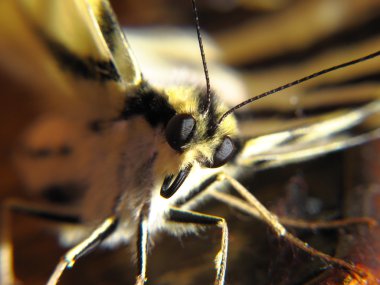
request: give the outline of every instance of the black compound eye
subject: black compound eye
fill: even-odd
[[[191,140],[196,123],[195,119],[191,115],[187,114],[179,114],[172,117],[168,123],[166,127],[165,132],[166,139],[168,143],[174,150],[181,151],[183,150],[183,146]]]
[[[216,168],[221,166],[228,162],[236,152],[236,147],[234,143],[230,137],[225,137],[223,141],[216,150],[213,157],[213,162],[211,163],[206,163],[205,166],[211,168]]]

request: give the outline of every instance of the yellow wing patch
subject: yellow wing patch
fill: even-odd
[[[12,74],[28,91],[24,94],[33,94],[33,100],[45,110],[55,112],[59,111],[77,113],[87,117],[106,118],[117,116],[123,106],[125,98],[141,81],[141,74],[125,38],[108,3],[100,0],[85,1],[73,0],[62,1],[56,0],[5,0],[0,2],[0,52],[2,56],[0,60],[0,68],[4,69],[7,74]]]
[[[99,81],[116,81],[122,90],[138,85],[141,80],[141,74],[125,38],[108,3],[104,1],[85,1],[71,0],[65,1],[51,0],[24,0],[10,1],[6,0],[1,3],[2,9],[2,28],[0,32],[2,42],[0,46],[6,49],[18,42],[19,46],[27,51],[33,49],[33,54],[37,53],[37,57],[46,58],[46,50],[42,50],[41,46],[34,48],[33,41],[38,45],[41,41],[48,50],[61,69],[72,72],[74,76]],[[32,46],[25,47],[26,42]],[[42,52],[38,55],[37,49]]]

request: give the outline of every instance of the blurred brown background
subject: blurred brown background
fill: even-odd
[[[220,48],[225,62],[238,70],[252,96],[315,71],[377,50],[380,45],[380,1],[376,0],[266,0],[219,0],[198,2],[202,30],[210,35]],[[374,142],[360,147],[301,164],[256,174],[248,173],[243,182],[263,203],[277,214],[313,220],[369,215],[378,219],[380,202],[378,144]],[[226,284],[242,285],[255,284],[343,284],[345,272],[333,270],[323,271],[326,265],[278,239],[261,223],[224,205],[209,203],[201,208],[205,211],[226,217],[230,227],[230,247]],[[195,237],[183,237],[179,239],[164,235],[156,241],[148,261],[148,284],[213,284],[213,259],[219,247],[219,231],[210,229]],[[309,82],[288,92],[260,102],[253,107],[273,115],[277,109],[291,113],[295,119],[307,115],[308,101],[302,101],[296,106],[288,104],[291,94],[312,94],[314,106],[327,109],[337,103],[332,98],[350,99],[354,102],[363,97],[376,99],[379,94],[380,62],[375,60]],[[16,214],[13,220],[16,274],[24,284],[44,284],[63,251],[53,234],[54,224]],[[324,252],[343,257],[361,264],[376,276],[380,276],[379,228],[369,230],[364,226],[334,230],[314,231],[294,231],[298,236]],[[1,183],[1,197],[6,197],[19,192],[19,183],[9,167],[9,152],[20,131],[33,116],[33,109],[20,103],[23,99],[17,91],[20,82],[15,82],[3,71],[0,78],[5,100],[1,104]],[[134,284],[135,270],[131,260],[129,247],[110,250],[98,250],[77,262],[75,267],[64,275],[61,284]],[[131,27],[154,27],[159,26],[190,27],[194,21],[190,1],[160,0],[129,1],[113,0],[112,4],[122,24]],[[269,125],[260,124],[261,117],[249,128],[254,128],[254,133],[265,133],[286,127],[281,124],[282,119],[275,116]]]

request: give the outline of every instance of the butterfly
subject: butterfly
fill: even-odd
[[[298,120],[295,126],[285,125],[287,129],[259,135],[245,132],[245,136],[238,135],[236,122],[231,115],[223,117],[230,110],[218,102],[217,97],[201,86],[181,82],[170,86],[154,87],[144,76],[150,72],[141,72],[136,59],[118,24],[107,1],[19,1],[15,3],[4,1],[2,11],[10,12],[3,17],[1,51],[3,55],[2,64],[11,78],[22,78],[28,92],[17,94],[24,105],[33,104],[17,131],[20,136],[12,157],[17,174],[29,197],[28,203],[18,201],[8,204],[18,211],[72,223],[61,228],[60,237],[64,244],[80,243],[67,253],[57,267],[48,284],[56,284],[64,269],[72,266],[79,257],[99,244],[113,246],[122,243],[138,243],[137,254],[139,269],[137,284],[145,282],[148,240],[163,229],[177,235],[198,230],[199,224],[219,226],[222,230],[222,244],[216,261],[217,267],[216,284],[224,284],[228,239],[228,229],[224,219],[190,211],[202,197],[197,195],[221,178],[240,189],[236,181],[222,175],[222,169],[232,177],[238,177],[248,167],[257,171],[297,162],[375,139],[379,136],[376,126],[353,134],[345,132],[364,123],[366,119],[378,112],[379,103],[372,99],[356,108],[322,115],[314,122],[303,124]],[[275,223],[279,236],[288,233],[264,207],[258,216],[269,215],[266,219]],[[251,123],[250,112],[241,112],[241,125]],[[261,207],[249,195],[248,201],[240,200],[240,205]],[[218,189],[204,194],[222,200]],[[1,272],[11,272],[10,268],[3,268]],[[233,163],[225,164],[233,158]]]

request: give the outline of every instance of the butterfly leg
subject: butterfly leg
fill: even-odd
[[[63,273],[67,268],[71,268],[78,259],[82,256],[89,252],[97,246],[115,230],[117,226],[118,219],[114,216],[108,218],[99,226],[92,232],[90,236],[77,245],[71,249],[63,256],[50,277],[46,285],[56,285]]]
[[[0,227],[0,284],[4,285],[17,284],[17,281],[14,275],[13,264],[13,253],[11,231],[11,223],[12,213],[16,213],[62,222],[77,224],[79,221],[78,217],[63,213],[59,213],[48,207],[35,204],[17,199],[7,199],[1,204]]]
[[[216,173],[205,180],[195,189],[191,191],[189,196],[177,202],[176,206],[186,209],[191,209],[196,207],[198,201],[204,196],[215,199],[221,202],[231,206],[248,214],[253,217],[262,220],[261,216],[257,209],[245,200],[243,199],[219,190],[215,187],[213,187],[214,183],[222,182],[223,178],[222,173]],[[281,224],[292,227],[297,228],[313,230],[320,229],[327,229],[338,228],[355,224],[365,224],[369,226],[373,226],[377,225],[377,221],[375,219],[368,217],[351,217],[343,219],[331,221],[314,221],[312,222],[299,219],[295,219],[284,217],[279,217],[278,219]]]
[[[223,285],[225,278],[227,261],[228,241],[228,229],[226,221],[220,217],[203,214],[191,211],[188,211],[176,208],[170,208],[169,214],[168,221],[179,223],[184,223],[196,225],[211,226],[216,226],[222,229],[222,234],[221,247],[215,259],[216,267],[217,272],[215,280],[214,285]]]
[[[286,226],[296,228],[309,230],[330,229],[339,228],[348,226],[356,224],[365,224],[368,226],[373,226],[377,225],[377,221],[375,219],[368,217],[351,217],[343,219],[338,220],[320,221],[308,221],[300,219],[296,219],[284,217],[278,217],[280,223]],[[207,193],[210,196],[219,201],[235,208],[253,217],[260,219],[260,215],[258,211],[254,207],[244,200],[233,195],[219,191],[217,189],[213,189]]]
[[[255,208],[261,217],[261,220],[265,222],[275,233],[279,237],[286,239],[287,241],[313,256],[316,256],[329,263],[334,264],[344,269],[358,274],[362,276],[364,273],[359,270],[353,265],[338,258],[333,257],[329,255],[319,251],[313,248],[309,245],[296,237],[287,231],[284,226],[280,223],[279,218],[264,207],[246,188],[233,178],[225,174],[222,174],[218,176],[220,180],[226,180],[233,188],[236,191],[252,206]]]
[[[147,256],[148,238],[148,221],[146,217],[142,216],[141,215],[140,219],[138,231],[137,248],[138,271],[139,273],[136,280],[136,285],[143,285],[146,281]]]

